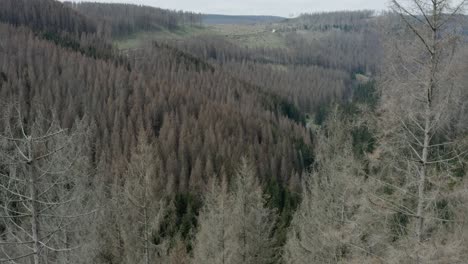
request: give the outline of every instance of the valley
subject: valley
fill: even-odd
[[[462,263],[468,258],[468,193],[468,75],[467,19],[462,10],[467,1],[449,4],[444,1],[392,1],[385,12],[369,10],[305,13],[295,17],[202,14],[141,5],[47,0],[0,0],[0,221],[0,263],[120,264],[129,263],[214,264],[396,263]]]

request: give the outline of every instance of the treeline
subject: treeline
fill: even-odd
[[[175,30],[183,26],[201,26],[202,20],[202,15],[190,12],[174,11],[151,7],[128,4],[90,3],[92,2],[68,2],[65,4],[80,13],[90,18],[94,21],[108,34],[114,37],[121,37],[130,35],[138,32],[145,31]]]
[[[68,8],[58,1],[48,0],[39,0],[35,1],[23,0],[2,0],[2,7],[0,11],[0,20],[15,26],[26,26],[30,28],[34,31],[43,31],[57,33],[67,32],[78,36],[84,33],[87,34],[93,34],[97,32],[97,28],[96,25],[84,16],[73,10]]]
[[[23,0],[3,0],[0,12],[0,22],[19,27],[22,26],[31,29],[32,33],[42,38],[53,42],[57,45],[76,51],[91,57],[100,58],[108,60],[114,57],[114,49],[102,29],[94,22],[85,16],[65,6],[60,2],[53,0],[39,0],[35,1]]]
[[[372,74],[376,72],[378,64],[373,58],[382,56],[378,32],[374,30],[369,30],[361,33],[351,33],[329,32],[320,35],[320,38],[312,39],[304,37],[297,33],[289,33],[285,36],[286,48],[256,47],[248,47],[237,45],[226,40],[221,37],[211,36],[195,37],[182,42],[174,42],[170,44],[201,58],[214,61],[222,64],[234,61],[240,62],[245,61],[251,61],[262,64],[277,64],[285,66],[291,65],[306,66],[317,66],[334,69],[343,70],[352,73],[360,72],[364,73],[368,72]]]
[[[309,113],[316,113],[319,107],[330,102],[348,100],[357,84],[355,80],[356,74],[363,74],[372,77],[378,72],[378,58],[382,58],[382,52],[379,34],[375,28],[371,28],[358,32],[337,32],[333,31],[321,32],[319,38],[308,38],[296,32],[285,33],[285,40],[288,48],[242,47],[219,37],[195,37],[185,41],[169,42],[170,45],[187,52],[194,56],[218,65],[230,75],[261,87],[262,89],[282,96],[298,106],[300,110]]]
[[[334,29],[345,31],[360,31],[364,28],[369,27],[369,22],[375,15],[375,11],[369,10],[364,10],[360,11],[348,11],[328,12],[308,14],[303,14],[296,18],[288,20],[287,23],[295,25],[300,28],[307,30],[313,30],[326,31]]]

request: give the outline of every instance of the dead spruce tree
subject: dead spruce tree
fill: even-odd
[[[242,159],[235,179],[234,186],[232,211],[232,228],[234,231],[232,245],[235,250],[232,257],[234,263],[258,264],[271,263],[275,257],[274,241],[272,235],[273,229],[276,219],[276,215],[274,211],[266,207],[266,203],[262,189],[255,174],[254,169],[247,161],[246,159]]]
[[[364,181],[364,172],[359,161],[354,157],[350,132],[351,128],[350,124],[341,118],[339,113],[335,110],[328,119],[323,128],[316,132],[316,160],[312,174],[304,178],[302,200],[293,217],[283,255],[284,262],[290,264],[323,263],[353,263],[352,259],[358,259],[362,255],[368,255],[367,259],[378,261],[379,257],[374,255],[362,241],[361,236],[367,233],[370,226],[360,224],[365,206],[362,193]],[[363,260],[358,263],[365,263]]]
[[[166,204],[165,185],[162,181],[161,175],[158,175],[158,168],[159,164],[156,163],[155,153],[153,145],[149,143],[145,133],[141,132],[138,138],[138,144],[130,159],[125,176],[122,193],[122,206],[121,208],[123,217],[120,225],[123,232],[124,249],[127,263],[165,263],[167,255],[167,243],[164,241],[157,241],[156,237],[160,229],[162,221],[166,211]]]
[[[220,185],[216,180],[213,180],[209,187],[204,200],[204,205],[201,211],[198,219],[199,225],[194,248],[192,264],[202,264],[206,263],[219,264],[223,264],[232,263],[231,258],[233,251],[231,242],[233,229],[232,228],[232,198],[227,189],[227,183],[225,179]]]
[[[431,0],[414,0],[402,1],[392,0],[392,8],[401,20],[401,27],[392,29],[386,42],[386,53],[381,82],[381,101],[378,116],[378,127],[381,132],[378,139],[380,145],[375,154],[380,161],[380,175],[376,178],[371,177],[375,187],[369,198],[375,210],[381,210],[382,216],[381,220],[388,223],[389,249],[390,258],[399,263],[407,262],[416,263],[454,263],[463,258],[466,238],[459,237],[467,227],[461,212],[465,211],[462,205],[466,199],[462,193],[463,180],[455,175],[466,156],[467,148],[455,127],[459,122],[455,113],[459,111],[461,95],[466,88],[458,81],[460,72],[455,63],[458,55],[458,47],[463,44],[458,37],[457,19],[466,1]]]
[[[11,105],[3,108],[5,109],[0,140],[0,246],[0,262],[15,263],[80,263],[73,253],[74,250],[82,250],[79,243],[83,241],[85,233],[82,228],[94,211],[90,209],[92,202],[92,197],[88,195],[89,163],[84,153],[86,146],[86,131],[82,125],[77,122],[72,130],[61,129],[54,118],[48,120],[44,115],[38,114],[36,120],[25,120],[19,108]]]
[[[215,182],[206,197],[205,204],[200,216],[199,231],[197,235],[192,263],[196,264],[203,263],[236,264],[240,263],[257,264],[273,263],[276,256],[274,239],[272,235],[276,216],[274,211],[266,207],[262,189],[258,182],[253,167],[243,158],[235,178],[233,192],[227,193],[225,182],[219,186]]]

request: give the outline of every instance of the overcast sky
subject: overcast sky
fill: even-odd
[[[389,0],[86,0],[88,1],[128,3],[147,5],[170,9],[183,10],[214,14],[243,15],[273,15],[284,16],[297,15],[301,13],[310,12],[340,10],[353,10],[368,9],[381,10],[385,9]]]

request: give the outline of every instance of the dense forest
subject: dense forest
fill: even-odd
[[[26,27],[37,35],[46,40],[53,42],[58,45],[84,53],[89,56],[98,57],[105,59],[111,59],[113,51],[112,44],[104,38],[104,32],[94,23],[81,14],[66,7],[61,2],[40,0],[36,1],[22,0],[2,0],[2,8],[0,11],[0,21],[7,24],[17,27]]]
[[[179,11],[179,12],[156,8],[145,6],[140,6],[128,4],[108,4],[85,2],[66,2],[66,5],[89,18],[105,32],[115,37],[120,37],[136,33],[140,31],[165,30],[173,30],[185,25],[195,26],[196,25],[201,26],[202,20],[202,15],[200,14]]]
[[[239,45],[222,35],[201,34],[184,38],[146,41],[138,48],[119,51],[114,41],[142,32],[175,32],[183,28],[203,28],[203,15],[127,4],[74,3],[51,0],[0,0],[0,213],[0,263],[95,263],[99,264],[148,263],[194,264],[221,263],[289,264],[310,263],[463,263],[468,257],[468,86],[467,20],[461,11],[465,1],[450,6],[444,0],[393,2],[391,12],[379,14],[369,11],[304,14],[297,18],[268,22],[273,34],[284,37],[284,47]]]

